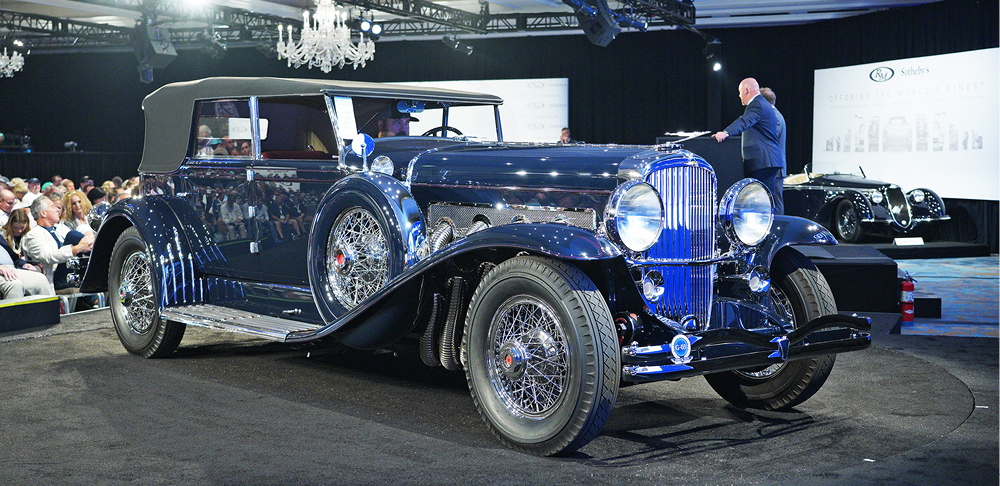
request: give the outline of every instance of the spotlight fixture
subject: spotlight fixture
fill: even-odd
[[[722,67],[721,63],[717,62],[715,62],[713,66],[713,71],[719,71],[723,68]]]
[[[346,23],[352,30],[360,33],[363,35],[367,36],[373,40],[377,40],[380,36],[383,30],[382,25],[373,21],[372,19],[366,19],[363,17],[351,20]]]
[[[220,59],[224,57],[227,49],[226,45],[221,40],[221,36],[216,32],[207,30],[197,33],[196,38],[202,45],[200,48],[200,52],[214,59]]]
[[[442,37],[442,42],[449,47],[457,52],[467,55],[471,55],[474,49],[473,46],[462,43],[454,34],[449,34]]]

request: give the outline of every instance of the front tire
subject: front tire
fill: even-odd
[[[720,396],[738,407],[771,410],[788,410],[805,401],[817,392],[826,381],[835,361],[835,354],[820,357],[797,360],[764,367],[752,368],[705,375],[706,380]],[[790,318],[796,328],[817,317],[838,313],[834,297],[824,277],[808,259],[796,251],[791,250],[778,253],[772,265],[772,288],[771,293],[772,307],[776,313]]]
[[[847,200],[843,200],[838,203],[835,211],[834,220],[834,232],[839,240],[845,243],[856,243],[861,241],[864,232],[853,203]]]
[[[569,453],[585,445],[599,434],[611,413],[617,396],[621,368],[620,353],[612,318],[603,297],[592,281],[576,267],[544,258],[518,257],[501,263],[484,276],[471,299],[463,340],[463,354],[467,357],[466,375],[472,397],[478,411],[496,437],[509,447],[538,455]]]
[[[148,358],[160,358],[170,355],[178,346],[184,334],[185,325],[160,318],[150,258],[146,251],[146,246],[136,228],[131,226],[120,235],[113,250],[108,280],[108,298],[115,330],[122,344],[128,352]]]

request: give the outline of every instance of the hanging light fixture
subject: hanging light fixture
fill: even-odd
[[[24,56],[15,50],[12,50],[12,54],[8,57],[8,52],[6,47],[4,47],[2,56],[0,54],[0,76],[7,77],[12,77],[14,73],[22,70],[24,63]],[[23,45],[18,41],[14,41],[15,46],[18,45]]]
[[[306,64],[309,68],[318,67],[325,73],[329,73],[333,67],[343,68],[346,63],[352,63],[355,69],[365,66],[366,62],[373,59],[375,50],[374,43],[370,36],[366,38],[364,32],[359,32],[359,40],[356,45],[351,39],[351,28],[347,25],[348,13],[338,9],[333,0],[316,0],[317,8],[311,22],[308,10],[303,13],[304,20],[299,42],[294,42],[292,35],[292,27],[288,26],[287,32],[288,40],[284,40],[281,25],[278,30],[279,38],[277,45],[277,59],[287,58],[289,66],[299,67]]]

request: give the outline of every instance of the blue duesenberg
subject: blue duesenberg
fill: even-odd
[[[802,218],[773,216],[771,194],[760,183],[742,179],[717,199],[716,175],[703,159],[674,145],[646,146],[508,143],[501,138],[499,98],[491,95],[383,84],[259,78],[213,78],[164,86],[145,99],[146,136],[141,166],[141,195],[91,213],[98,237],[81,283],[83,292],[108,292],[115,329],[127,351],[149,358],[168,356],[178,347],[187,324],[237,332],[292,343],[328,338],[357,349],[376,349],[411,341],[426,364],[465,372],[474,403],[495,436],[512,448],[545,455],[574,451],[601,433],[623,384],[703,376],[722,397],[740,407],[787,410],[812,396],[828,378],[836,353],[863,349],[870,344],[868,320],[839,314],[827,283],[811,262],[789,245],[837,243],[823,227]],[[435,125],[421,136],[374,138],[380,118],[418,117]],[[473,140],[461,134],[460,114],[472,110],[497,125],[494,140]]]

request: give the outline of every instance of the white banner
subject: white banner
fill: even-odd
[[[541,78],[529,79],[448,81],[398,83],[411,85],[426,86],[496,95],[505,100],[500,109],[504,141],[529,142],[558,142],[562,128],[568,126],[568,78]],[[468,109],[453,110],[448,123],[460,129],[464,134],[488,140],[496,140],[494,117],[492,107],[472,112]],[[419,134],[438,125],[433,119],[411,123],[410,134]]]
[[[992,200],[1000,200],[1000,48],[898,60],[815,71],[813,154],[813,171],[824,173],[838,172],[860,174],[861,170],[870,178],[898,184],[905,190],[921,187],[932,189],[943,197]]]

